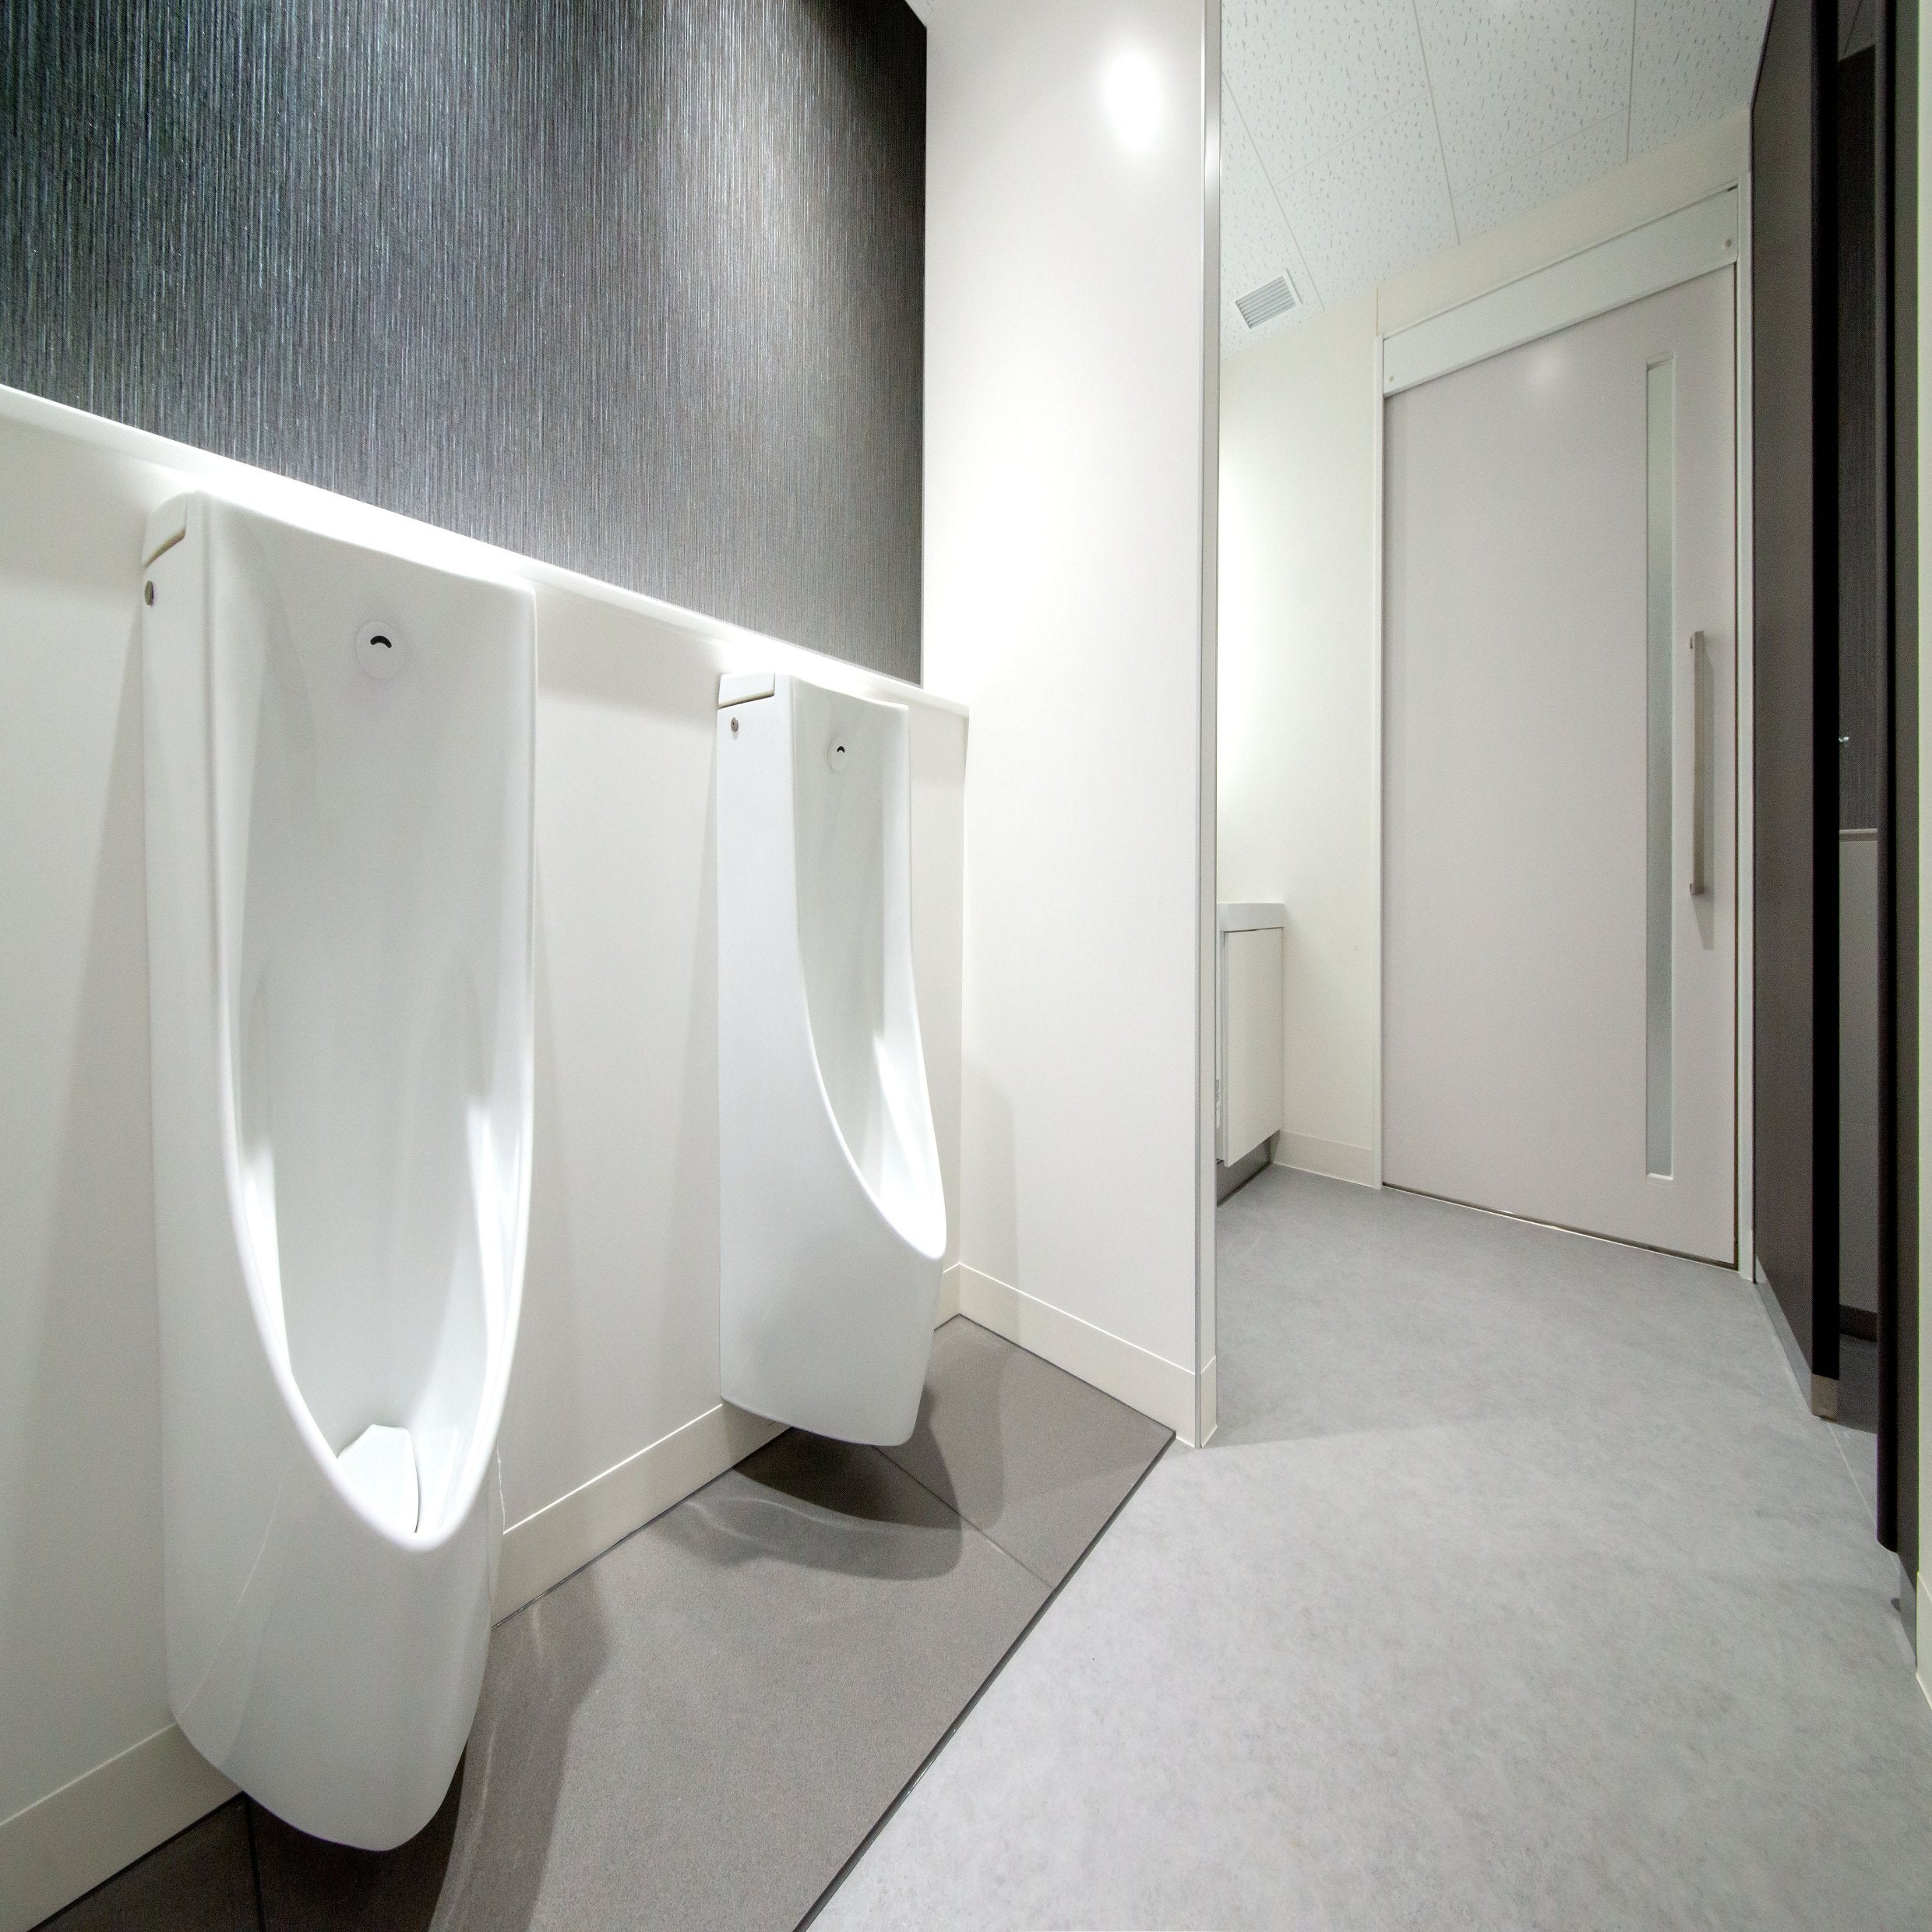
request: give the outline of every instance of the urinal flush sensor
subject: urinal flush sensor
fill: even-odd
[[[380,682],[394,678],[403,667],[405,653],[404,640],[394,626],[384,621],[365,624],[355,636],[354,654],[358,665],[367,675]]]
[[[834,772],[841,771],[846,764],[848,756],[848,746],[842,738],[835,739],[829,744],[827,754],[829,765]]]

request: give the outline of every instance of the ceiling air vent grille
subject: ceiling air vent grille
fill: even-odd
[[[1236,304],[1247,328],[1252,330],[1297,306],[1298,297],[1285,273],[1239,298]]]

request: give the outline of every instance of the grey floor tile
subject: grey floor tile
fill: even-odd
[[[1890,1606],[1897,1583],[1828,1430],[1804,1412],[1754,1292],[1733,1275],[1405,1197],[1274,1170],[1229,1200],[1218,1225],[1222,1444],[1164,1457],[827,1904],[821,1927],[1059,1926],[1904,1927],[1932,1925],[1932,1725]]]
[[[1057,1585],[1172,1437],[1170,1431],[1069,1374],[962,1317],[939,1330],[916,1430],[908,1443],[883,1452],[1049,1585]]]
[[[256,1888],[244,1801],[235,1799],[198,1822],[44,1923],[41,1932],[255,1932],[257,1920]]]
[[[423,1932],[432,1923],[450,1859],[464,1774],[461,1763],[448,1793],[434,1818],[415,1838],[394,1850],[379,1854],[315,1839],[295,1829],[259,1806],[250,1807],[260,1883],[264,1932]]]
[[[1877,1505],[1877,1441],[1874,1434],[1835,1423],[1828,1426],[1860,1500],[1875,1524]]]
[[[794,1927],[897,1795],[1044,1600],[1039,1581],[878,1453],[793,1434],[777,1441],[498,1628],[466,1765],[455,1838],[435,1923],[450,1927]]]

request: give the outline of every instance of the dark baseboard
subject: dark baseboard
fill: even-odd
[[[1217,1161],[1215,1165],[1217,1204],[1224,1200],[1270,1165],[1275,1138],[1272,1136],[1234,1162],[1225,1165]]]
[[[1873,1311],[1860,1309],[1841,1303],[1839,1313],[1839,1327],[1841,1334],[1874,1344],[1877,1338],[1877,1314]]]

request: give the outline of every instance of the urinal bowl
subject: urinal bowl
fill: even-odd
[[[928,1362],[946,1237],[946,1212],[914,990],[911,936],[908,721],[906,710],[779,676],[724,679],[717,724],[721,1153],[721,1372],[724,1398],[754,1412],[848,1441],[894,1444],[912,1433]]]
[[[495,1447],[520,1306],[531,1135],[534,604],[527,587],[478,582],[291,527],[200,495],[165,506],[150,525],[143,612],[151,1028],[168,1685],[175,1716],[202,1754],[273,1811],[311,1834],[377,1849],[403,1842],[435,1814],[464,1748],[481,1686],[502,1517]]]

